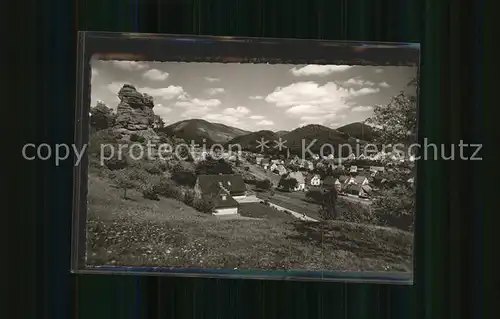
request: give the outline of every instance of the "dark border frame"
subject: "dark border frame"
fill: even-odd
[[[148,34],[80,31],[78,35],[77,52],[77,78],[75,124],[75,147],[80,149],[89,142],[90,81],[90,62],[92,58],[105,60],[167,61],[236,63],[311,64],[337,64],[383,66],[397,65],[417,67],[417,76],[420,76],[420,44],[414,43],[362,42],[290,39],[255,38]],[[71,269],[71,273],[108,274],[163,275],[184,277],[258,279],[308,281],[324,281],[407,284],[413,284],[414,272],[407,274],[395,273],[365,272],[361,273],[347,272],[301,271],[263,271],[245,270],[239,271],[219,269],[199,269],[135,267],[109,267],[89,268],[85,266],[86,248],[86,234],[88,158],[85,153],[80,164],[74,168],[74,197]],[[421,189],[416,178],[416,199],[421,199]],[[415,260],[415,246],[417,233],[414,231],[414,240],[413,255]],[[423,135],[418,124],[418,136]],[[420,215],[417,210],[416,219]],[[420,171],[419,164],[416,172]]]

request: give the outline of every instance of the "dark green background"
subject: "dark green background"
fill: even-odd
[[[10,236],[8,255],[12,272],[6,276],[14,315],[10,314],[4,318],[92,319],[125,318],[378,318],[486,318],[484,292],[491,283],[484,252],[489,248],[484,211],[491,207],[493,188],[482,185],[487,160],[480,163],[461,161],[426,161],[419,169],[419,194],[416,248],[416,283],[414,287],[364,284],[317,283],[109,276],[69,276],[69,265],[72,183],[72,163],[68,161],[57,167],[47,162],[24,162],[18,157],[14,162],[26,164],[21,168],[6,171],[10,182],[8,208],[10,226],[7,232]],[[21,143],[73,143],[76,30],[120,31],[274,37],[320,38],[338,40],[422,42],[421,100],[421,129],[433,143],[466,141],[481,142],[483,138],[485,90],[480,62],[483,37],[478,23],[481,1],[451,5],[439,0],[384,1],[366,0],[290,0],[286,1],[258,0],[171,0],[143,1],[94,0],[80,1],[55,0],[33,2],[28,8],[13,14],[15,22],[12,26],[23,33],[17,40],[20,51],[14,58],[17,68],[6,65],[21,86],[11,94],[20,111]]]

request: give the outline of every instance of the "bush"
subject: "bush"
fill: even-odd
[[[323,192],[319,190],[309,190],[305,195],[308,200],[318,203],[321,203],[323,199]]]
[[[199,199],[194,199],[193,203],[193,207],[199,211],[205,213],[209,214],[213,212],[215,207],[215,206],[213,201],[211,197],[205,196]]]
[[[143,137],[135,133],[133,134],[131,134],[130,139],[131,142],[135,142],[142,143],[146,142],[146,139]]]
[[[218,160],[215,160],[211,159],[213,160],[208,160],[200,162],[196,167],[196,172],[198,175],[203,174],[211,175],[226,174],[232,174],[234,173],[232,168],[230,164],[226,162],[222,159]]]
[[[167,162],[163,161],[157,161],[156,164],[161,171],[164,172],[168,170],[169,166]]]
[[[282,177],[279,182],[278,187],[280,189],[284,191],[290,191],[294,189],[298,186],[298,183],[296,179],[294,178]]]
[[[112,158],[107,160],[104,160],[104,164],[108,169],[113,170],[121,170],[126,168],[129,166],[128,161],[123,157],[121,158],[115,157]]]
[[[127,177],[133,181],[137,181],[136,182],[141,185],[145,185],[148,181],[150,179],[150,175],[145,172],[145,171],[138,169],[129,169],[131,170],[127,170]]]
[[[178,186],[174,184],[169,180],[165,178],[162,178],[157,184],[153,185],[153,188],[154,192],[161,196],[169,198],[174,198],[179,200],[183,200],[183,195],[181,191]]]
[[[90,155],[100,155],[101,151],[101,145],[110,144],[115,146],[121,138],[121,135],[112,129],[105,129],[96,132],[90,135],[89,142],[87,149],[87,153]]]
[[[136,188],[140,185],[138,181],[133,174],[133,172],[125,170],[119,170],[112,173],[113,180],[116,186],[124,191],[123,196],[123,198],[128,198],[127,195],[127,190]]]
[[[158,201],[160,200],[160,199],[158,195],[155,191],[153,187],[144,188],[142,193],[144,198],[147,199]]]
[[[314,189],[306,192],[306,199],[313,202],[318,203],[321,207],[319,212],[323,219],[337,219],[338,215],[337,206],[337,201],[338,195],[336,189],[326,190],[322,191]]]
[[[107,107],[104,103],[98,102],[96,106],[90,108],[90,126],[96,130],[102,130],[107,129],[111,127],[115,124],[116,118],[116,113],[114,113],[112,109]]]
[[[154,163],[148,162],[143,165],[143,169],[148,173],[154,175],[160,175],[162,174],[164,170],[162,170],[159,163]]]
[[[323,218],[328,220],[333,219],[337,219],[338,215],[337,206],[336,208],[337,201],[337,197],[338,197],[336,189],[332,189],[327,191],[322,192],[321,205],[320,213],[322,217]]]
[[[271,182],[269,179],[264,179],[266,180],[257,181],[255,185],[256,185],[257,188],[264,190],[268,190],[272,187]]]
[[[194,187],[196,183],[197,179],[196,175],[190,172],[186,171],[177,171],[172,174],[171,179],[179,185],[190,187]]]
[[[377,216],[372,209],[361,204],[344,200],[338,203],[342,209],[339,215],[338,219],[349,222],[367,224],[383,226],[385,225]]]
[[[187,190],[184,194],[184,203],[189,206],[193,206],[193,203],[195,199],[195,196],[194,191],[190,190]]]
[[[413,230],[414,225],[415,203],[415,193],[409,186],[403,185],[397,185],[392,188],[387,190],[381,190],[381,196],[375,199],[372,204],[373,210],[379,220],[388,226],[393,227],[407,231]]]

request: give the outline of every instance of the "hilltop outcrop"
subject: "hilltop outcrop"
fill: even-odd
[[[125,83],[118,93],[118,96],[120,100],[117,110],[116,126],[120,128],[124,128],[131,131],[136,131],[145,130],[152,127],[154,119],[154,111],[153,113],[154,103],[153,98],[146,94],[139,93],[134,86]]]
[[[155,115],[153,110],[154,106],[154,101],[151,96],[138,92],[134,85],[126,84],[119,90],[118,95],[120,102],[117,109],[115,129],[120,133],[124,139],[130,139],[130,136],[134,134],[142,137],[147,140],[156,143],[160,140],[153,128],[154,119]]]

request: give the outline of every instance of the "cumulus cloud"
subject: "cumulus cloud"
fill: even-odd
[[[127,71],[137,71],[144,70],[148,68],[148,66],[146,63],[137,61],[111,61],[114,66],[120,69]]]
[[[313,76],[311,75],[325,76],[331,74],[335,72],[343,72],[351,68],[353,66],[343,65],[308,65],[301,68],[294,67],[289,71],[295,76]]]
[[[229,115],[219,114],[208,114],[203,117],[206,120],[224,124],[232,126],[239,125],[241,125],[240,119],[237,117]]]
[[[257,121],[256,125],[263,126],[267,126],[274,125],[274,122],[269,120],[262,120],[258,122]]]
[[[224,88],[210,88],[206,90],[209,95],[215,95],[217,94],[224,93]]]
[[[329,125],[345,118],[344,112],[352,108],[352,104],[351,98],[379,92],[379,88],[366,87],[364,88],[348,88],[340,86],[332,81],[322,85],[311,81],[295,83],[285,87],[279,87],[273,92],[266,97],[266,101],[275,105],[280,108],[284,108],[284,114],[290,117],[295,118],[303,124],[316,124]]]
[[[222,113],[225,115],[237,117],[242,117],[250,113],[250,111],[248,108],[241,106],[236,107],[238,108],[228,108],[224,109]]]
[[[378,88],[363,88],[359,90],[351,90],[350,92],[350,96],[353,97],[361,96],[376,93],[377,93],[381,90]]]
[[[138,87],[136,87],[137,91],[141,93],[145,93],[151,96],[156,100],[160,99],[169,100],[177,98],[185,94],[185,92],[181,86],[175,86],[171,85],[163,88]],[[124,84],[127,84],[127,82],[112,82],[107,86],[110,91],[117,94]]]
[[[339,86],[333,82],[329,82],[323,85],[320,85],[311,81],[306,82],[297,82],[285,87],[278,87],[270,94],[265,99],[266,102],[274,104],[278,107],[291,107],[303,105],[310,105],[312,111],[320,107],[333,112],[343,109],[348,108],[348,99],[355,97],[378,92],[379,88],[363,88],[358,90],[351,88],[344,88]]]
[[[172,112],[172,108],[164,106],[161,104],[156,104],[154,109],[154,113],[164,119],[167,119],[171,112]]]
[[[177,101],[174,106],[185,107],[215,107],[220,105],[221,101],[217,99],[202,99],[194,98],[192,99]]]
[[[285,113],[294,115],[313,114],[324,114],[331,113],[332,110],[328,109],[330,108],[323,107],[316,105],[310,105],[300,104],[302,105],[297,105],[290,108],[285,111]]]
[[[312,124],[318,124],[332,127],[333,126],[337,125],[343,121],[347,116],[344,114],[338,114],[332,113],[330,114],[320,115],[316,115],[310,116],[312,115],[303,116],[299,119],[302,123],[299,125],[302,126]]]
[[[189,108],[182,113],[181,116],[188,118],[202,118],[212,111],[212,108],[208,107],[209,106],[202,106],[200,107],[193,107]]]
[[[210,82],[217,82],[221,80],[219,78],[209,77],[205,77],[205,81],[206,80]]]
[[[322,124],[322,125],[328,122],[328,121],[332,121],[336,119],[341,119],[345,117],[343,116],[339,116],[334,113],[330,113],[332,114],[316,115],[308,115],[302,116],[298,119],[304,124]]]
[[[145,93],[155,98],[167,100],[171,100],[177,98],[185,93],[182,87],[178,86],[170,85],[170,86],[162,88],[153,88],[147,87],[137,88],[138,92]]]
[[[212,113],[204,115],[203,118],[206,120],[221,123],[232,126],[238,125],[241,126],[245,124],[241,122],[241,119],[245,117],[251,111],[244,106],[239,106],[235,108],[225,108],[222,112],[218,113]]]
[[[112,93],[117,94],[124,84],[128,84],[126,82],[122,82],[114,81],[107,85],[107,87]]]
[[[361,86],[374,86],[375,84],[375,83],[370,81],[366,81],[362,79],[358,78],[352,78],[348,80],[342,83],[346,85]]]
[[[143,73],[143,77],[154,81],[162,81],[167,79],[169,75],[169,73],[160,71],[161,70],[155,69],[151,69]]]
[[[378,86],[385,88],[387,88],[391,86],[386,82],[382,82],[378,84],[380,85]]]
[[[190,95],[185,94],[178,99],[173,106],[185,108],[185,111],[180,115],[184,117],[194,118],[198,117],[199,118],[204,118],[208,120],[209,119],[205,117],[209,114],[214,114],[214,109],[218,107],[221,103],[221,101],[217,99],[204,99],[192,98],[188,96]]]
[[[372,106],[356,106],[351,109],[352,112],[366,112],[374,110]]]
[[[264,97],[259,95],[255,95],[257,96],[250,96],[249,99],[254,100],[260,100],[264,99]]]
[[[260,115],[253,115],[249,117],[250,119],[257,120],[261,120],[265,118],[264,116]]]

